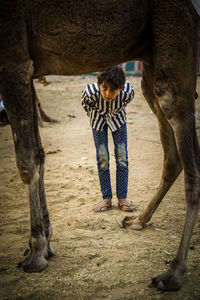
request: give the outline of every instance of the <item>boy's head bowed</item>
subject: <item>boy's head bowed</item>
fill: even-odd
[[[123,89],[126,80],[126,76],[125,73],[121,67],[119,66],[114,66],[107,70],[102,72],[98,73],[97,78],[97,82],[99,86],[103,83],[105,83],[109,85],[112,90]]]

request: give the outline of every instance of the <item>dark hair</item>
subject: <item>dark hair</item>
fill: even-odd
[[[101,83],[106,82],[113,90],[122,89],[124,86],[126,79],[125,73],[121,67],[119,66],[114,66],[107,70],[97,74],[97,81],[98,85],[103,84]]]

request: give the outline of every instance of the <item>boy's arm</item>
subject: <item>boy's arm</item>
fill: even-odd
[[[134,97],[134,90],[132,86],[129,82],[126,82],[123,90],[124,94],[123,101],[124,106],[126,106]]]
[[[89,97],[85,89],[82,94],[82,105],[84,109],[87,113],[88,114],[94,106],[95,106],[94,101],[91,97]]]

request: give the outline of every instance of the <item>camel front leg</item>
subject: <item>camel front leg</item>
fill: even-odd
[[[22,180],[27,186],[28,195],[30,204],[31,233],[29,243],[30,251],[24,261],[20,264],[26,272],[38,272],[44,269],[48,264],[45,257],[52,256],[52,255],[47,254],[51,252],[49,242],[51,235],[51,229],[46,204],[43,180],[44,152],[42,148],[39,136],[37,121],[37,114],[35,102],[35,97],[30,74],[30,61],[27,62],[20,65],[7,65],[1,68],[0,77],[0,91],[7,111],[11,126],[14,141],[16,156],[17,166]]]
[[[35,89],[32,82],[31,84],[33,100],[34,123],[34,125],[35,139],[38,151],[39,152],[42,159],[40,160],[39,173],[39,192],[40,204],[42,213],[42,217],[45,235],[46,237],[46,244],[44,254],[44,256],[46,259],[51,257],[55,255],[55,254],[51,246],[50,247],[50,242],[52,234],[52,230],[50,222],[49,213],[46,201],[46,196],[44,184],[44,164],[45,154],[43,149],[39,132],[39,129],[37,125],[38,124],[37,119],[38,114],[37,113],[38,100]]]
[[[162,175],[159,187],[152,199],[146,208],[137,216],[127,216],[123,219],[121,223],[122,227],[127,227],[127,226],[131,229],[138,230],[142,229],[145,224],[150,221],[152,216],[158,207],[160,203],[172,185],[179,175],[182,169],[182,166],[179,157],[172,127],[171,126],[161,110],[155,95],[153,87],[154,87],[154,66],[148,66],[143,64],[142,77],[142,90],[144,95],[151,109],[157,117],[159,126],[161,140],[164,152],[164,156],[163,169]]]

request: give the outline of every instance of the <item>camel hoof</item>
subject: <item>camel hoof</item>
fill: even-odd
[[[27,264],[24,265],[22,262],[22,267],[24,271],[24,272],[31,273],[36,272],[40,272],[45,269],[48,265],[48,263],[46,259],[42,256],[36,259],[36,258],[31,261],[31,263]]]
[[[18,263],[18,268],[22,268],[25,272],[30,273],[35,272],[39,272],[46,268],[48,265],[48,263],[46,259],[42,256],[39,257],[35,255],[29,254],[22,262]]]
[[[128,227],[129,229],[136,230],[141,230],[143,228],[143,224],[141,224],[141,220],[140,222],[139,217],[135,216],[127,216],[120,222],[119,223],[121,228],[126,228]]]
[[[144,226],[142,225],[144,224],[138,223],[133,223],[131,224],[130,224],[129,228],[133,230],[142,230]]]
[[[129,226],[131,224],[127,223],[130,222],[130,221],[135,219],[136,218],[138,217],[134,216],[125,216],[123,220],[119,221],[118,220],[119,225],[121,228],[125,228]]]
[[[181,287],[182,286],[180,281],[175,278],[174,276],[170,276],[169,278],[161,279],[162,275],[154,278],[153,277],[150,286],[151,287],[155,287],[160,290],[165,291],[172,291],[179,290]]]

